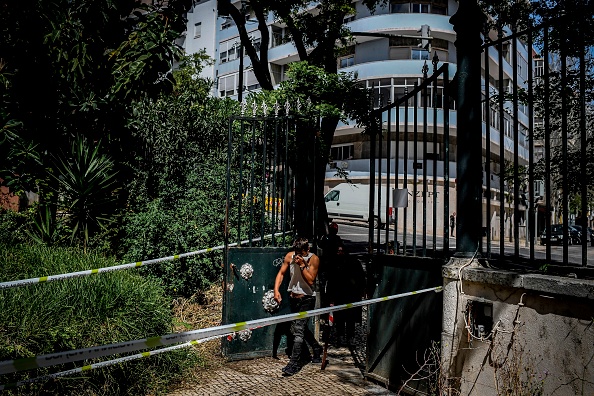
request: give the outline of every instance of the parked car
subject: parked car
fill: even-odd
[[[585,236],[590,242],[591,246],[594,246],[594,231],[589,227],[586,228],[587,232],[587,236]],[[580,234],[580,238],[584,238],[584,234],[582,231],[582,226],[580,225],[573,225],[572,227],[576,229]]]
[[[557,224],[551,225],[551,229],[550,238],[547,234],[546,227],[540,238],[540,245],[546,245],[547,243],[554,244],[563,244],[563,237],[564,239],[563,230],[563,224]],[[580,243],[580,232],[576,229],[572,228],[572,226],[568,226],[568,245],[572,245],[574,243]]]
[[[570,240],[571,244],[581,244],[582,236],[581,231],[576,228],[573,226],[568,226],[568,232],[571,238]]]

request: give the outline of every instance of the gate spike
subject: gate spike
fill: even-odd
[[[312,102],[311,97],[308,97],[306,101],[306,106],[309,110],[311,108],[312,104]]]
[[[426,79],[427,79],[428,75],[428,72],[429,68],[427,64],[426,59],[422,68],[423,78]]]
[[[255,99],[252,103],[252,113],[254,117],[256,116],[257,112],[257,107],[258,107],[255,101]]]
[[[264,100],[262,104],[262,109],[265,117],[269,116],[268,115],[268,107],[266,102]]]
[[[276,100],[274,105],[274,109],[275,117],[278,117],[279,109],[280,111],[280,106],[278,102],[278,100]]]
[[[298,114],[299,112],[300,114],[301,107],[301,103],[300,98],[297,98],[296,109]]]
[[[289,100],[286,100],[285,105],[286,116],[288,117],[290,112],[290,105],[288,101]]]
[[[241,116],[244,116],[245,115],[246,107],[246,103],[247,102],[243,101],[241,103]]]
[[[437,51],[435,51],[432,60],[434,71],[436,71],[438,66],[439,61],[439,57],[438,56]]]

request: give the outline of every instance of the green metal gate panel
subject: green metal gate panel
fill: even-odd
[[[369,332],[367,342],[367,361],[366,376],[396,388],[419,369],[419,364],[426,350],[431,347],[431,341],[440,341],[443,298],[441,293],[424,293],[371,305],[368,313]],[[374,277],[375,288],[373,298],[438,286],[442,284],[441,270],[442,260],[413,257],[385,256],[375,256],[370,275]],[[413,381],[415,386],[424,387],[424,381]]]
[[[264,294],[269,290],[273,290],[276,276],[288,249],[275,247],[259,247],[243,248],[229,248],[225,279],[223,303],[223,324],[233,323],[290,313],[289,300],[287,291],[288,283],[288,276],[286,276],[280,289],[282,300],[280,308],[272,314],[265,310],[263,304]],[[243,341],[237,336],[231,339],[223,339],[222,346],[223,355],[231,360],[238,360],[272,355],[273,338],[276,325],[251,330],[251,336],[247,341]],[[241,274],[241,267],[247,264],[251,265],[253,272],[248,279],[244,279]],[[285,340],[283,336],[283,341],[278,350],[284,350]]]

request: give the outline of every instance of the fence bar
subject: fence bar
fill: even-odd
[[[423,101],[423,160],[422,164],[423,168],[423,190],[422,194],[423,200],[423,209],[422,232],[422,255],[426,257],[427,241],[427,200],[428,196],[427,167],[427,147],[428,131],[427,127],[428,95],[428,89],[426,85],[424,86],[422,95]],[[425,71],[424,75],[424,79],[427,80],[427,74]],[[425,63],[425,70],[428,70],[428,67]]]
[[[563,262],[566,263],[568,262],[569,226],[569,220],[568,201],[567,197],[569,190],[568,191],[567,173],[568,169],[567,162],[568,158],[567,153],[568,146],[567,145],[568,132],[567,119],[567,92],[566,88],[567,82],[567,59],[565,35],[564,37],[560,37],[561,77],[561,115],[562,113],[561,122],[562,158],[561,162],[563,179],[562,177],[562,203],[563,237]]]
[[[585,27],[580,28],[581,50],[579,56],[579,77],[580,97],[579,99],[580,115],[581,171],[581,218],[580,216],[582,234],[581,236],[582,266],[587,266],[587,250],[589,235],[588,231],[587,212],[587,180],[587,159],[586,154],[587,150],[586,121],[586,99],[585,95],[586,87],[585,74],[586,76],[585,65],[585,54],[586,48],[584,38]]]
[[[485,72],[484,76],[485,92],[484,106],[485,128],[485,163],[484,167],[486,190],[485,188],[486,208],[486,215],[484,220],[486,225],[486,257],[491,258],[491,174],[491,136],[490,131],[491,127],[490,112],[491,108],[490,101],[490,67],[489,46],[487,46],[484,51],[484,65]],[[489,42],[488,32],[484,34],[485,38],[485,42]]]
[[[369,219],[368,232],[369,239],[368,246],[368,253],[373,254],[374,238],[373,220],[374,214],[375,190],[375,176],[376,172],[375,168],[376,156],[376,143],[377,125],[374,125],[371,134],[370,166],[370,172],[369,203],[370,201],[368,219]],[[380,131],[381,129],[381,118],[380,120]],[[379,246],[379,240],[378,243]]]
[[[438,79],[434,77],[433,86],[433,153],[433,210],[432,219],[433,223],[432,248],[435,256],[437,249],[437,185],[438,181],[437,174],[437,164],[440,154],[437,150],[438,145],[437,140],[437,124],[438,116],[437,105]],[[437,76],[437,69],[439,60],[436,51],[432,61],[433,65],[433,72],[434,76]],[[442,92],[445,92],[445,85],[448,83],[442,78],[443,83]],[[444,107],[444,100],[442,96],[442,110]],[[447,248],[444,244],[444,250]],[[444,190],[446,188],[444,182]]]
[[[527,230],[529,238],[530,253],[530,262],[533,263],[535,258],[535,239],[536,235],[535,212],[534,175],[534,108],[533,104],[534,98],[533,87],[534,83],[533,78],[533,63],[531,60],[528,64],[528,130],[529,158],[528,171],[529,195],[527,205],[527,217],[528,225]],[[529,30],[527,38],[528,48],[533,48],[533,37],[532,30]]]
[[[412,212],[413,219],[412,248],[413,256],[417,256],[417,201],[418,185],[417,181],[418,175],[417,176],[418,168],[418,112],[419,108],[418,97],[418,82],[414,82],[414,88],[415,94],[413,100],[413,214]]]
[[[545,99],[544,104],[545,151],[545,198],[546,202],[545,223],[545,231],[547,235],[550,235],[551,229],[551,182],[550,177],[551,173],[550,158],[551,145],[550,142],[550,108],[549,101]],[[549,42],[548,38],[549,32],[547,27],[543,33],[544,47],[544,95],[547,99],[550,95],[550,76],[549,53]],[[551,261],[551,245],[549,242],[546,246],[546,260]]]
[[[449,66],[446,62],[443,74],[444,89],[443,96],[444,137],[444,199],[443,197],[444,205],[444,221],[443,219],[444,250],[446,250],[448,255],[450,254],[449,239],[449,222],[448,224],[449,216],[449,187],[450,183],[449,164],[450,155],[449,138],[449,126],[450,128],[449,120],[450,100],[451,94],[449,76]]]
[[[244,156],[244,148],[245,132],[244,121],[242,118],[240,121],[240,137],[239,141],[240,151],[239,176],[238,190],[237,193],[238,205],[237,228],[237,243],[241,242],[241,222],[242,214],[243,192],[243,178]]]
[[[374,200],[377,195],[377,218],[378,216],[377,225],[378,223],[377,232],[377,239],[378,249],[381,244],[381,212],[382,208],[381,204],[382,186],[382,163],[383,153],[382,140],[383,134],[381,118],[381,112],[380,114],[380,120],[378,132],[377,136],[378,140],[378,169],[377,194],[374,194]],[[375,218],[369,218],[370,224],[375,224]]]
[[[409,188],[408,187],[408,98],[405,102],[404,113],[404,142],[403,171],[403,178],[404,176],[403,184],[405,189]],[[403,252],[405,256],[407,253],[407,222],[408,208],[405,208],[403,215]],[[406,97],[409,89],[405,88],[405,97]]]
[[[456,256],[461,257],[471,257],[478,251],[478,242],[481,237],[482,217],[482,202],[481,198],[482,184],[482,134],[476,132],[482,129],[482,121],[480,117],[481,97],[481,50],[482,40],[480,36],[484,17],[478,5],[476,0],[459,1],[458,11],[450,18],[457,35],[455,44],[457,53],[458,83],[457,98],[457,138],[457,232],[456,239],[457,243]]]
[[[499,157],[500,207],[500,260],[503,260],[505,253],[505,206],[506,202],[505,193],[505,134],[504,125],[505,127],[504,111],[504,85],[503,62],[503,44],[501,40],[503,33],[503,26],[499,26],[498,33],[498,69],[499,85],[498,89],[499,121],[500,153]]]
[[[394,107],[395,113],[395,185],[397,189],[399,186],[399,157],[400,149],[399,151],[400,143],[400,107]],[[399,211],[399,207],[395,207],[394,226],[394,240],[396,244],[398,237]],[[395,250],[395,253],[398,253],[397,246],[394,246]],[[407,233],[404,229],[403,234]],[[406,208],[403,209],[406,211]],[[406,188],[406,186],[403,187]]]
[[[513,189],[513,195],[514,213],[513,217],[514,227],[514,257],[519,258],[519,224],[520,220],[519,201],[519,189],[520,185],[519,178],[519,131],[518,108],[518,59],[517,52],[518,48],[517,43],[518,39],[512,39],[512,52],[513,74],[512,78],[513,84],[512,92],[513,108],[512,110],[513,116],[514,156]]]
[[[386,156],[387,160],[386,171],[387,178],[386,183],[386,206],[385,215],[386,221],[385,234],[386,248],[385,250],[387,254],[389,252],[390,236],[390,214],[389,207],[390,209],[391,179],[391,117],[392,109],[388,109],[387,112],[386,150]],[[393,209],[395,211],[393,199],[392,204]],[[393,247],[396,253],[396,248],[395,243]],[[396,154],[396,161],[398,161],[398,157]],[[397,173],[396,175],[396,182],[397,180]],[[395,223],[395,227],[397,226]]]

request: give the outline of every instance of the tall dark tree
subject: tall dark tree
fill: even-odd
[[[295,45],[300,60],[316,68],[319,74],[336,75],[338,71],[337,58],[348,45],[353,43],[353,38],[344,22],[345,17],[357,13],[351,0],[324,0],[316,2],[313,9],[309,9],[312,3],[302,0],[277,1],[263,0],[242,1],[237,7],[228,0],[218,0],[219,15],[229,15],[237,26],[242,44],[251,61],[256,78],[264,90],[272,90],[273,86],[268,67],[268,57],[269,37],[267,18],[270,12],[287,26],[288,35],[286,39]],[[331,144],[340,115],[332,111],[323,115],[316,130],[308,129],[310,133],[317,133],[323,150],[320,154],[322,160],[317,162],[316,170],[305,175],[304,187],[297,191],[297,200],[313,199],[315,191],[319,221],[327,221],[326,207],[323,203],[323,190],[326,161],[329,157]],[[328,105],[337,109],[344,109],[346,98],[331,92],[307,89],[311,85],[311,81],[296,79],[292,87],[293,92],[301,92],[310,96],[313,104],[323,106]],[[258,29],[261,34],[261,44],[257,52],[246,30],[246,21],[250,16],[258,21]],[[387,2],[380,0],[365,0],[363,4],[372,10],[378,5]],[[310,224],[305,224],[302,232],[313,229]],[[365,92],[360,90],[361,97],[365,97]],[[360,100],[355,99],[352,101],[360,104]],[[364,108],[370,109],[367,103]],[[355,89],[350,92],[356,94]]]
[[[72,136],[80,134],[92,141],[102,139],[117,162],[127,153],[127,142],[125,125],[129,103],[146,96],[153,96],[172,87],[172,64],[181,51],[173,42],[185,28],[184,13],[191,4],[191,0],[156,1],[150,4],[136,0],[77,0],[28,0],[24,1],[0,0],[0,86],[2,135],[0,139],[0,177],[18,189],[32,189],[47,177],[44,173],[51,167],[48,159],[61,148],[68,146]]]

